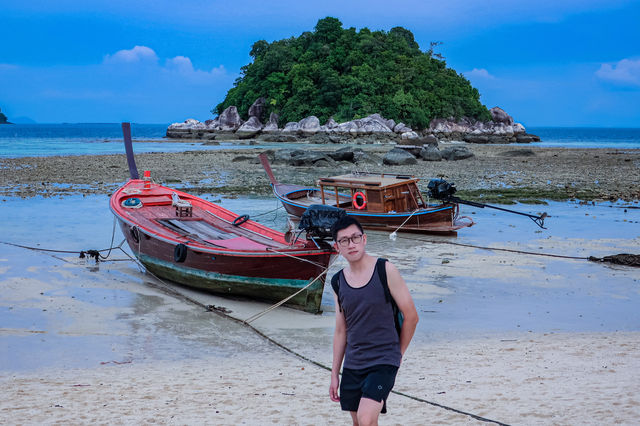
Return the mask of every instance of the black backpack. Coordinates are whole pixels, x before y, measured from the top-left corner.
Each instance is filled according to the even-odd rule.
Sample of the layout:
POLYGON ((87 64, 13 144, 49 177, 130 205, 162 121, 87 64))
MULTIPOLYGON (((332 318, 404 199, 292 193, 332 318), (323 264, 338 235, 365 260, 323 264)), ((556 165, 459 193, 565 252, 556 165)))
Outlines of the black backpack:
MULTIPOLYGON (((385 265, 388 259, 378 258, 376 264, 376 268, 378 272, 378 275, 383 287, 386 302, 391 303, 396 331, 400 336, 403 320, 404 318, 390 292, 388 284, 385 265)), ((337 297, 340 311, 342 311, 342 307, 340 303, 339 288, 339 277, 342 273, 342 269, 332 276, 331 283, 332 287, 337 297)))

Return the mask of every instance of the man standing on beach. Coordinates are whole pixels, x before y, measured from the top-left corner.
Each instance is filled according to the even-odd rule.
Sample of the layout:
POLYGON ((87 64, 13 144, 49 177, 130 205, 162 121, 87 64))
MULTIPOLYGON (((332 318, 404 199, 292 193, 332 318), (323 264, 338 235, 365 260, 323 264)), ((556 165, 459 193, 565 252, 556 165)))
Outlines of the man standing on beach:
POLYGON ((348 266, 338 273, 338 291, 335 296, 336 320, 333 343, 333 360, 329 393, 332 401, 340 402, 342 410, 350 412, 354 426, 377 425, 379 414, 386 412, 386 400, 395 382, 395 378, 403 356, 413 336, 418 320, 418 314, 406 284, 395 266, 387 261, 380 261, 365 252, 367 237, 358 221, 350 216, 344 216, 332 226, 335 249, 348 261, 348 266), (386 274, 389 292, 404 317, 399 335, 396 329, 392 305, 385 295, 382 273, 386 274), (339 376, 341 365, 343 370, 341 383, 339 376))

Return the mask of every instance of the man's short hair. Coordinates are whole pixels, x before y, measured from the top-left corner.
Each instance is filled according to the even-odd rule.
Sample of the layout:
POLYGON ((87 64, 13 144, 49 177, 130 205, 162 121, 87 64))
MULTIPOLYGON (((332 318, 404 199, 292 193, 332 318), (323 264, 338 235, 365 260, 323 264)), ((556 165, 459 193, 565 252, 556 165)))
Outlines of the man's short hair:
POLYGON ((345 229, 352 225, 356 225, 360 232, 364 234, 363 228, 362 227, 358 220, 351 216, 345 215, 332 224, 331 231, 334 241, 337 241, 337 235, 340 230, 345 229))

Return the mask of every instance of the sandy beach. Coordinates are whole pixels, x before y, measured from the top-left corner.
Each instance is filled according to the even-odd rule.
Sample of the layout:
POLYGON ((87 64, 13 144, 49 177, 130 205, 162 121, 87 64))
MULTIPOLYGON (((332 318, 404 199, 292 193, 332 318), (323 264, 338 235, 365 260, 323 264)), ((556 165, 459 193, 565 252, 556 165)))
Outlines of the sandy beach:
MULTIPOLYGON (((405 359, 381 424, 522 424, 526 425, 637 424, 640 416, 640 297, 638 268, 588 262, 585 257, 637 252, 640 245, 640 216, 637 209, 640 155, 636 150, 575 150, 521 146, 471 146, 477 157, 454 163, 421 163, 409 170, 425 179, 442 174, 462 188, 566 188, 593 194, 593 200, 627 199, 623 207, 603 202, 585 204, 557 201, 537 208, 548 210, 547 230, 541 230, 525 218, 466 207, 464 211, 479 223, 454 237, 423 237, 416 239, 401 234, 392 242, 385 233, 371 233, 370 252, 391 259, 400 269, 418 306, 421 322, 405 359), (524 252, 569 255, 572 259, 499 251, 503 248, 524 252), (514 156, 506 151, 533 150, 535 155, 514 156)), ((258 332, 203 308, 210 305, 226 308, 230 317, 243 320, 268 306, 257 302, 221 298, 155 280, 119 252, 111 257, 124 260, 97 263, 67 254, 49 254, 0 244, 0 383, 6 391, 0 403, 0 424, 350 424, 350 418, 328 399, 329 372, 322 367, 330 365, 333 309, 330 291, 325 289, 322 315, 309 315, 282 307, 251 324, 258 332)), ((18 219, 1 224, 2 241, 75 250, 108 246, 113 222, 107 207, 108 194, 127 176, 124 156, 1 159, 0 187, 3 195, 0 214, 18 219)), ((234 210, 249 208, 245 197, 251 196, 251 213, 275 207, 262 169, 250 160, 232 161, 249 153, 231 150, 177 154, 150 154, 138 156, 139 169, 150 169, 156 181, 198 189, 234 210)), ((276 174, 303 184, 334 170, 275 167, 276 174)), ((283 227, 285 218, 279 213, 260 218, 271 227, 283 227)), ((370 146, 379 155, 389 147, 370 146)), ((330 273, 343 266, 339 260, 330 273)))

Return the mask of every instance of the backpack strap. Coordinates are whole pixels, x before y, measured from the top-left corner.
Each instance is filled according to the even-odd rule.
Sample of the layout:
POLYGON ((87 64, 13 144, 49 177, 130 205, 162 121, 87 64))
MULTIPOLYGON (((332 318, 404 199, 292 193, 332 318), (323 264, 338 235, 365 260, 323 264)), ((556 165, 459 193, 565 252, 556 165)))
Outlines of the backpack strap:
POLYGON ((389 289, 386 271, 386 263, 388 260, 384 258, 378 258, 376 263, 376 267, 378 274, 380 280, 382 284, 385 296, 385 301, 388 303, 392 303, 393 300, 389 289))
POLYGON ((376 268, 378 272, 379 278, 383 287, 386 302, 391 304, 392 309, 394 318, 394 322, 395 328, 399 336, 401 333, 402 323, 404 318, 402 313, 399 309, 397 305, 390 292, 387 278, 386 269, 386 263, 388 260, 384 258, 377 258, 376 268))
POLYGON ((337 297, 339 310, 342 312, 342 307, 340 302, 339 287, 339 282, 340 274, 342 274, 342 268, 341 270, 334 274, 331 279, 331 283, 333 290, 335 293, 337 297))

